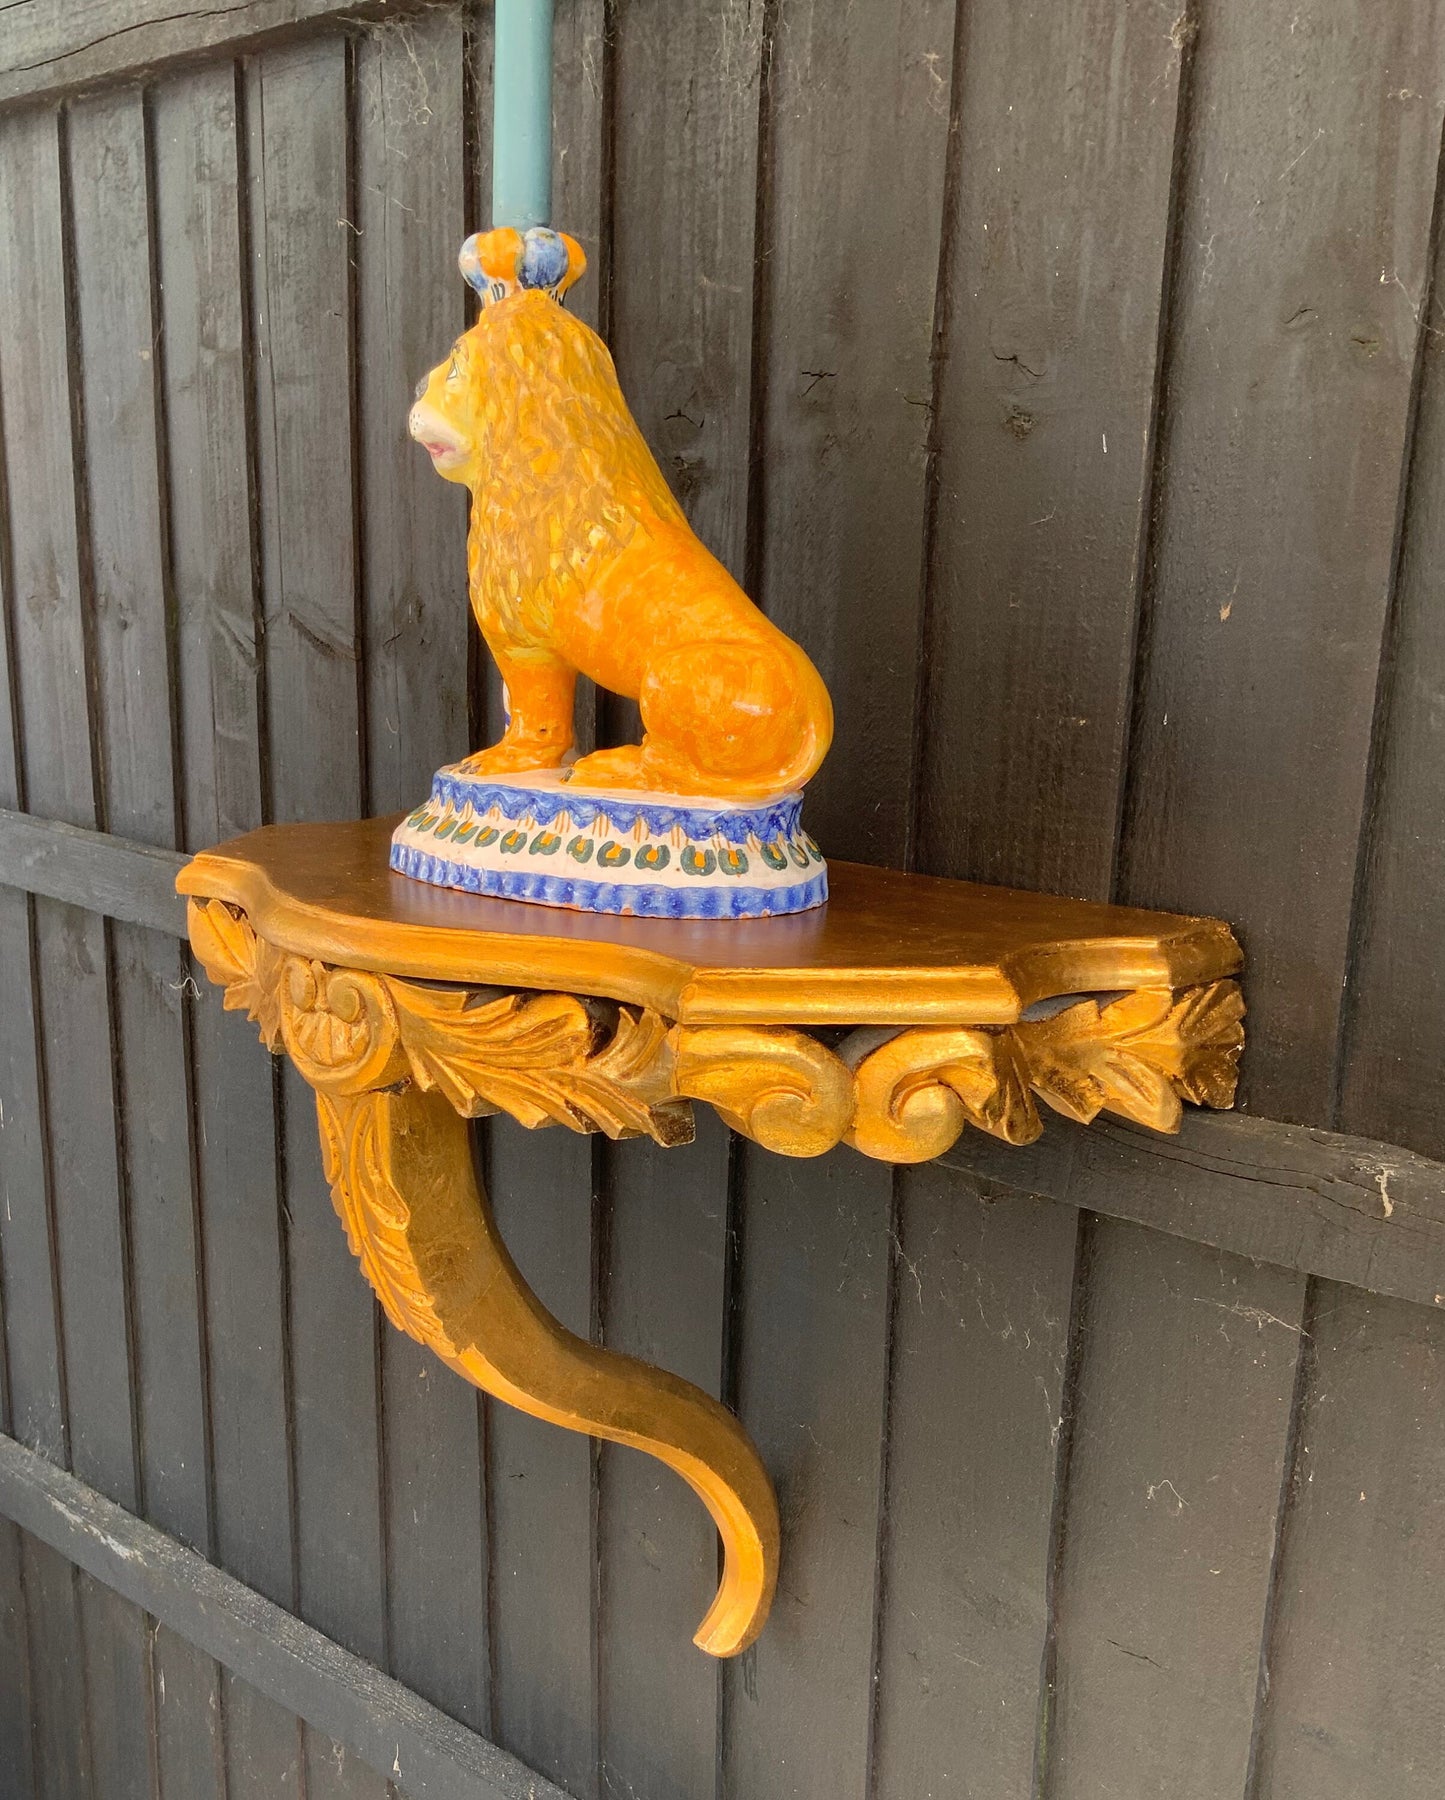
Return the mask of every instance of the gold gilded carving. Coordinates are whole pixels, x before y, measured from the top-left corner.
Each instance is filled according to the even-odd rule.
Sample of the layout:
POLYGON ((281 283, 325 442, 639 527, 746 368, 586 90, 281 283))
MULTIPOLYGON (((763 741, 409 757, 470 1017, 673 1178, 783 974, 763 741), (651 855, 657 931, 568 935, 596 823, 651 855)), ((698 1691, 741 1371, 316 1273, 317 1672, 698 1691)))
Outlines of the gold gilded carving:
POLYGON ((1219 1109, 1232 1105, 1243 1038, 1244 1004, 1237 982, 1223 980, 1175 992, 1165 989, 1142 989, 1101 1005, 1091 999, 1065 1009, 1051 1018, 1012 1027, 1027 1062, 1032 1089, 1058 1112, 1087 1125, 1103 1109, 1158 1131, 1178 1131, 1184 1099, 1219 1109))
POLYGON ((690 1141, 693 1134, 690 1108, 672 1095, 666 1021, 650 1009, 591 1002, 562 994, 488 996, 471 990, 389 981, 411 1070, 421 1087, 439 1090, 459 1112, 472 1116, 500 1109, 532 1128, 555 1122, 580 1131, 601 1130, 613 1138, 646 1134, 667 1145, 690 1141))
POLYGON ((948 1150, 968 1124, 1017 1145, 1035 1140, 1043 1129, 1028 1088, 1028 1072, 1012 1033, 962 1027, 938 1027, 902 1032, 861 1058, 855 1073, 857 1107, 847 1141, 864 1154, 890 1162, 925 1162, 948 1150))
POLYGON ((694 1640, 716 1657, 736 1654, 753 1641, 767 1617, 776 1581, 779 1525, 772 1485, 751 1443, 735 1418, 709 1396, 678 1377, 584 1342, 552 1320, 525 1284, 498 1233, 489 1205, 474 1176, 468 1129, 444 1096, 410 1085, 355 1097, 318 1093, 318 1110, 328 1178, 353 1251, 392 1323, 424 1343, 466 1380, 522 1410, 555 1424, 645 1450, 682 1476, 708 1508, 723 1541, 724 1565, 719 1591, 694 1640))
POLYGON ((770 1150, 797 1158, 823 1154, 841 1141, 851 1121, 854 1103, 852 1075, 841 1059, 814 1038, 796 1030, 750 1026, 678 1027, 672 1032, 676 1061, 672 1079, 677 1093, 712 1104, 729 1126, 770 1150))
POLYGON ((961 1023, 858 1030, 835 1051, 804 1031, 771 1024, 677 1024, 651 1005, 552 992, 519 993, 341 968, 267 944, 237 905, 192 899, 191 944, 230 1007, 248 1012, 271 1049, 284 1048, 315 1091, 328 1180, 352 1249, 392 1324, 420 1340, 467 1380, 539 1418, 646 1450, 680 1473, 708 1507, 724 1542, 723 1582, 695 1641, 715 1656, 745 1649, 763 1625, 776 1583, 779 1517, 768 1476, 737 1420, 689 1383, 577 1340, 547 1315, 513 1266, 473 1172, 465 1118, 501 1109, 531 1128, 549 1124, 676 1143, 691 1137, 691 1099, 712 1104, 730 1125, 765 1147, 792 1156, 817 1156, 842 1141, 879 1160, 917 1163, 946 1151, 967 1124, 1019 1145, 1042 1130, 1036 1099, 1085 1124, 1105 1109, 1157 1130, 1177 1130, 1184 1100, 1220 1108, 1232 1104, 1244 1011, 1237 983, 1226 978, 1182 988, 1142 987, 1109 1000, 1065 1000, 1054 1013, 1006 1025, 961 1023))

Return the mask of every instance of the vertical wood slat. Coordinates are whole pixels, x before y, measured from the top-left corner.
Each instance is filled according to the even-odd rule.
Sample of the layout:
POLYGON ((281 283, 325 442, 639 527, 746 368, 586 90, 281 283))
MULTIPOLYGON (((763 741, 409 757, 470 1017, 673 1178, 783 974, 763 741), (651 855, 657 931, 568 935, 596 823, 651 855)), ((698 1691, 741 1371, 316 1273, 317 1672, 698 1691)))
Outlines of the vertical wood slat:
POLYGON ((1435 1696, 1445 1641, 1440 1608, 1431 1603, 1445 1566, 1445 1439, 1440 1428, 1445 1321, 1428 1309, 1320 1281, 1310 1312, 1310 1369, 1285 1535, 1255 1781, 1251 1793, 1261 1796, 1311 1795, 1313 1800, 1419 1800, 1436 1793, 1445 1734, 1435 1696))
POLYGON ((1445 1156, 1445 1133, 1439 1103, 1439 1072, 1445 1064, 1445 974, 1438 948, 1445 939, 1445 836, 1440 829, 1440 795, 1445 789, 1445 713, 1438 700, 1445 678, 1445 619, 1438 601, 1436 576, 1445 542, 1445 337, 1441 333, 1440 213, 1445 197, 1437 191, 1435 263, 1421 305, 1423 329, 1419 408, 1412 452, 1384 698, 1377 725, 1374 779, 1364 852, 1347 1024, 1342 1043, 1339 1129, 1378 1137, 1439 1157, 1445 1156))
MULTIPOLYGON (((21 1531, 8 1522, 0 1525, 0 1768, 6 1769, 17 1800, 33 1800, 36 1792, 32 1731, 34 1710, 31 1692, 29 1626, 22 1565, 23 1548, 21 1531)), ((6 1339, 3 1268, 3 1243, 0 1239, 0 1430, 14 1435, 6 1339)), ((0 767, 12 761, 13 735, 9 730, 8 682, 0 682, 0 767)), ((3 475, 0 475, 0 554, 4 544, 3 475)), ((7 1193, 4 1166, 0 1163, 0 1212, 7 1193)), ((0 572, 0 595, 3 599, 3 576, 0 572)))
MULTIPOLYGON (((171 570, 176 599, 179 720, 185 848, 197 849, 260 823, 265 814, 261 647, 252 541, 246 303, 237 77, 225 66, 176 76, 155 91, 153 118, 171 570)), ((281 1205, 278 1197, 272 1074, 246 1021, 223 1013, 215 989, 192 972, 192 1067, 211 1404, 215 1552, 223 1565, 278 1603, 294 1605, 292 1498, 281 1205)), ((295 1793, 299 1780, 299 1728, 274 1704, 223 1672, 218 1693, 230 1800, 295 1793)), ((157 1689, 162 1768, 177 1758, 168 1728, 173 1706, 157 1689)), ((157 1670, 168 1668, 164 1637, 157 1641, 157 1670)))
MULTIPOLYGON (((88 550, 94 588, 97 723, 105 822, 123 836, 168 848, 180 843, 173 708, 173 635, 163 499, 157 298, 153 290, 151 160, 143 97, 133 90, 76 106, 70 117, 70 162, 77 255, 77 316, 86 448, 88 550)), ((186 969, 178 943, 137 926, 110 927, 123 1176, 130 1241, 140 1496, 146 1515, 193 1546, 208 1548, 211 1538, 203 1332, 188 1107, 188 1048, 182 1008, 186 969)), ((220 1763, 219 1717, 213 1704, 188 1714, 155 1703, 167 1682, 216 1696, 220 1676, 213 1662, 171 1635, 160 1643, 136 1609, 95 1593, 112 1638, 143 1641, 144 1667, 117 1681, 123 1662, 91 1659, 92 1721, 100 1764, 147 1782, 146 1760, 135 1734, 165 1725, 165 1763, 188 1769, 198 1798, 207 1773, 214 1792, 220 1763), (100 1722, 107 1711, 113 1723, 106 1743, 100 1722)))
POLYGON ((1191 1800, 1245 1791, 1275 1530, 1302 1336, 1303 1278, 1115 1221, 1092 1220, 1057 1598, 1057 1685, 1046 1734, 1043 1791, 1053 1800, 1110 1790, 1124 1800, 1150 1800, 1163 1789, 1191 1800))
MULTIPOLYGON (((1119 15, 1086 1, 1042 20, 1001 5, 960 12, 953 99, 955 167, 944 228, 935 464, 917 775, 915 860, 935 872, 1107 896, 1114 862, 1134 633, 1138 548, 1148 497, 1172 169, 1187 35, 1177 8, 1150 6, 1119 15)), ((879 1792, 1021 1790, 1048 1773, 1055 1721, 1057 1533, 1069 1501, 1071 1409, 1078 1348, 1078 1220, 1055 1208, 1008 1203, 983 1214, 967 1180, 941 1169, 903 1178, 877 1751, 879 1792), (997 1319, 1004 1360, 973 1408, 946 1379, 960 1355, 998 1357, 988 1332, 997 1319), (962 1458, 981 1471, 1005 1470, 1006 1507, 981 1502, 962 1458), (950 1502, 944 1526, 913 1497, 942 1478, 950 1502), (1034 1383, 1029 1409, 998 1404, 999 1381, 1034 1383), (941 1449, 934 1424, 941 1413, 970 1435, 941 1449), (932 1302, 938 1284, 971 1292, 972 1308, 932 1302), (946 1585, 933 1579, 934 1556, 954 1575, 946 1585), (1020 1264, 1038 1273, 1018 1292, 1020 1264)))
MULTIPOLYGON (((16 121, 5 133, 6 211, 15 266, 0 380, 4 393, 14 671, 27 804, 50 816, 93 827, 99 820, 89 696, 91 673, 82 584, 85 567, 76 476, 80 401, 71 373, 74 296, 65 273, 67 213, 64 121, 41 111, 16 121)), ((114 1124, 107 933, 103 920, 56 902, 34 902, 35 1010, 40 1033, 45 1183, 21 1199, 32 1210, 49 1189, 69 1460, 82 1477, 131 1507, 138 1499, 127 1294, 128 1262, 114 1124)), ((92 1762, 120 1749, 127 1708, 146 1716, 144 1644, 139 1634, 115 1635, 103 1594, 32 1547, 27 1550, 27 1588, 48 1616, 31 1630, 42 1787, 89 1791, 92 1762), (83 1730, 76 1732, 76 1693, 87 1696, 83 1730)))
POLYGON ((23 1545, 20 1530, 7 1522, 0 1530, 0 1766, 6 1770, 16 1800, 33 1800, 37 1792, 32 1723, 35 1715, 31 1689, 29 1620, 23 1578, 23 1545))
POLYGON ((755 568, 748 570, 766 613, 806 648, 830 687, 835 709, 835 743, 807 795, 808 828, 832 854, 901 866, 906 853, 924 550, 935 301, 950 115, 955 0, 888 0, 868 5, 790 0, 777 9, 765 84, 758 325, 755 568))
MULTIPOLYGON (((379 812, 407 809, 427 792, 433 770, 467 752, 467 607, 465 593, 465 495, 437 476, 404 427, 416 380, 441 357, 465 323, 465 287, 454 267, 465 224, 462 19, 458 13, 440 13, 361 35, 356 50, 358 344, 362 558, 370 807, 379 812)), ((388 1621, 392 1672, 458 1719, 484 1730, 489 1706, 482 1438, 477 1394, 410 1339, 385 1326, 382 1338, 383 1410, 386 1422, 388 1621)))
POLYGON ((1274 1117, 1328 1125, 1368 746, 1401 483, 1445 94, 1445 50, 1433 5, 1423 0, 1382 13, 1369 5, 1304 4, 1284 31, 1267 12, 1243 3, 1212 8, 1198 41, 1168 361, 1166 413, 1122 872, 1124 897, 1230 917, 1248 955, 1251 1021, 1244 1075, 1247 1104, 1274 1117))
MULTIPOLYGON (((588 1439, 489 1401, 487 1465, 491 1606, 493 1736, 498 1743, 581 1800, 592 1800, 597 1788, 594 1592, 593 1443, 588 1439)), ((593 1148, 589 1139, 554 1131, 531 1133, 509 1119, 492 1120, 486 1180, 499 1227, 522 1273, 543 1304, 566 1328, 585 1339, 593 1335, 593 1148)))
MULTIPOLYGON (((0 995, 6 1029, 0 1033, 0 1104, 6 1120, 0 1141, 0 1276, 4 1286, 7 1425, 20 1437, 59 1462, 68 1455, 58 1297, 53 1260, 53 1228, 43 1136, 42 1081, 34 986, 33 906, 26 896, 6 888, 0 892, 0 995)), ((33 1791, 84 1792, 88 1774, 84 1708, 74 1708, 75 1693, 84 1689, 73 1577, 22 1534, 13 1534, 14 1586, 6 1589, 10 1605, 23 1595, 27 1676, 25 1746, 15 1768, 25 1769, 33 1791), (43 1610, 33 1629, 28 1616, 32 1605, 43 1610)), ((9 465, 18 451, 14 422, 33 428, 37 410, 18 340, 0 331, 0 422, 5 426, 0 471, 6 474, 3 552, 5 670, 0 692, 5 729, 0 735, 0 798, 17 808, 25 797, 18 731, 17 567, 11 551, 9 465)), ((22 184, 41 124, 0 127, 0 297, 0 317, 23 318, 34 301, 26 297, 33 273, 32 225, 20 206, 15 175, 22 184)), ((18 488, 22 505, 30 491, 23 471, 18 488)), ((22 579, 29 571, 28 558, 18 566, 22 579)))
POLYGON ((934 1167, 906 1174, 899 1220, 896 1316, 878 1677, 877 1794, 884 1800, 916 1795, 1026 1794, 1033 1789, 1040 1670, 1050 1627, 1050 1511, 1064 1434, 1065 1384, 1078 1216, 1047 1201, 990 1200, 957 1172, 934 1167))
MULTIPOLYGON (((718 1669, 689 1644, 716 1591, 717 1537, 713 1522, 684 1483, 649 1457, 606 1445, 601 1452, 598 1540, 599 1584, 599 1743, 603 1794, 688 1795, 712 1792, 718 1751, 718 1669)), ((603 1295, 603 1337, 608 1347, 677 1373, 716 1397, 722 1397, 730 1136, 718 1120, 699 1118, 697 1142, 680 1152, 640 1142, 618 1146, 609 1158, 611 1180, 603 1295)))
POLYGON ((961 12, 956 193, 947 226, 946 298, 920 770, 918 864, 934 872, 1107 898, 1113 870, 1133 652, 1138 548, 1148 493, 1160 310, 1170 218, 1170 171, 1188 21, 1173 0, 1120 9, 1102 0, 1079 0, 1040 16, 1000 1, 961 12))
POLYGON ((742 1152, 740 1290, 736 1298, 736 1407, 776 1483, 783 1526, 779 1588, 767 1629, 754 1646, 724 1669, 723 1780, 738 1794, 862 1797, 866 1791, 872 1718, 876 1557, 883 1478, 880 1434, 885 1413, 891 1304, 892 1171, 860 1167, 848 1152, 798 1164, 750 1150, 742 1152))
MULTIPOLYGON (((355 817, 366 795, 353 405, 356 228, 349 45, 329 39, 264 53, 246 71, 260 534, 265 621, 267 722, 272 799, 278 819, 355 817)), ((321 1167, 313 1096, 288 1066, 282 1078, 283 1204, 288 1215, 289 1343, 294 1410, 298 1610, 308 1621, 383 1668, 387 1661, 379 1314, 337 1226, 321 1167)), ((387 1784, 337 1757, 317 1733, 303 1732, 306 1791, 312 1796, 382 1794, 387 1784)))

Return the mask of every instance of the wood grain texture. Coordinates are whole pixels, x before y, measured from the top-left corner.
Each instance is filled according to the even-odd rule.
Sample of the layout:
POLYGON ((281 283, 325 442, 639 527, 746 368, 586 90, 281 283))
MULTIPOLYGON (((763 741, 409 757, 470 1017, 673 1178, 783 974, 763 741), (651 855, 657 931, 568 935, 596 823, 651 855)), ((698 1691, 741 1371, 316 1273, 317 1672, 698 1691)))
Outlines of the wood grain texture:
POLYGON ((37 1790, 45 1798, 77 1796, 77 1800, 102 1800, 103 1791, 94 1778, 86 1684, 86 1660, 77 1593, 78 1574, 72 1564, 35 1536, 22 1532, 22 1565, 30 1622, 32 1738, 37 1790))
POLYGON ((1142 526, 1149 499, 1155 389, 1173 150, 1183 57, 1192 27, 1174 0, 1120 9, 1090 0, 1037 13, 1001 1, 962 9, 955 111, 957 171, 947 232, 944 357, 937 396, 937 482, 923 694, 917 867, 1099 898, 1110 891, 1124 763, 1142 526))
POLYGON ((1441 1718, 1430 1699, 1442 1655, 1440 1611, 1429 1602, 1445 1553, 1445 1508, 1440 1480, 1445 1457, 1439 1415, 1444 1320, 1399 1301, 1373 1297, 1326 1282, 1319 1284, 1308 1318, 1309 1372, 1289 1500, 1254 1791, 1286 1800, 1305 1795, 1325 1800, 1411 1800, 1433 1793, 1442 1740, 1441 1718))
MULTIPOLYGON (((109 255, 80 257, 77 308, 85 422, 88 544, 95 589, 97 720, 105 818, 125 838, 173 850, 178 844, 176 752, 171 729, 172 648, 155 353, 159 327, 151 278, 147 122, 138 92, 81 104, 71 113, 70 158, 76 236, 80 244, 108 243, 109 255)), ((178 944, 131 924, 115 924, 111 934, 122 1166, 135 1296, 135 1353, 142 1487, 147 1515, 200 1548, 208 1544, 207 1437, 196 1237, 186 1110, 187 1054, 182 1018, 182 954, 178 944)))
POLYGON ((1073 1441, 1057 1585, 1057 1668, 1042 1760, 1045 1792, 1051 1796, 1155 1796, 1161 1791, 1200 1797, 1244 1792, 1274 1548, 1274 1534, 1301 1339, 1303 1279, 1115 1222, 1099 1220, 1088 1236, 1073 1441))
POLYGON ((23 1579, 23 1546, 20 1531, 7 1521, 0 1529, 0 1760, 15 1791, 15 1800, 33 1800, 37 1793, 33 1736, 34 1707, 31 1688, 28 1614, 23 1579))
POLYGON ((1191 131, 1184 175, 1145 644, 1139 679, 1121 893, 1132 899, 1218 907, 1240 926, 1251 961, 1252 1050, 1244 1068, 1245 1105, 1268 1115, 1320 1125, 1332 1123, 1334 1064, 1371 724, 1405 451, 1445 95, 1445 50, 1432 4, 1396 7, 1304 5, 1287 28, 1265 9, 1233 4, 1212 10, 1195 48, 1191 131))
MULTIPOLYGON (((594 1657, 595 1653, 594 1446, 591 1441, 488 1401, 487 1473, 493 1735, 498 1743, 580 1800, 598 1795, 594 1657)), ((564 1327, 587 1339, 593 1335, 593 1153, 590 1141, 557 1132, 529 1133, 508 1119, 489 1121, 486 1184, 503 1238, 540 1302, 564 1327)))
POLYGON ((953 0, 887 0, 883 5, 791 0, 777 8, 765 75, 758 268, 757 469, 758 597, 770 617, 807 649, 833 693, 837 732, 828 758, 808 792, 807 827, 828 852, 897 865, 904 860, 909 822, 904 788, 911 759, 923 570, 935 299, 950 111, 954 18, 953 0))
POLYGON ((169 0, 11 0, 0 57, 0 106, 27 101, 223 49, 254 46, 301 25, 322 26, 330 19, 397 13, 399 0, 227 0, 179 13, 169 0))
MULTIPOLYGON (((80 247, 107 244, 108 255, 78 255, 76 313, 86 451, 86 528, 94 592, 95 714, 103 816, 125 839, 174 850, 181 840, 174 712, 174 623, 166 527, 159 314, 152 227, 150 123, 140 94, 132 90, 76 105, 70 113, 69 157, 75 237, 80 247)), ((188 1100, 188 1046, 182 999, 187 971, 181 944, 132 923, 113 922, 109 944, 121 1184, 130 1266, 139 1499, 147 1516, 202 1551, 212 1542, 204 1326, 188 1100)), ((97 1765, 139 1785, 159 1762, 158 1685, 165 1677, 147 1623, 135 1609, 83 1584, 88 1643, 91 1720, 97 1765)), ((215 1792, 221 1753, 219 1718, 204 1706, 189 1720, 196 1760, 215 1792)), ((215 1689, 216 1667, 188 1645, 174 1644, 167 1661, 173 1682, 215 1689)), ((167 1739, 173 1757, 179 1741, 174 1722, 167 1739)), ((203 1799, 204 1774, 192 1788, 203 1799)))
POLYGON ((1430 1305, 1445 1305, 1445 1166, 1388 1144, 1245 1117, 1193 1114, 1185 1122, 1177 1139, 1166 1139, 1119 1121, 1101 1120, 1087 1129, 1061 1123, 1036 1145, 1017 1150, 969 1133, 942 1161, 985 1179, 993 1189, 1041 1195, 1209 1245, 1231 1254, 1430 1305))
POLYGON ((177 935, 184 934, 184 908, 175 895, 174 881, 185 859, 174 852, 9 809, 0 809, 0 875, 8 887, 78 905, 105 916, 177 935))
MULTIPOLYGON (((177 76, 158 87, 153 102, 156 256, 160 284, 171 569, 175 598, 182 815, 190 844, 264 816, 263 666, 257 565, 251 537, 251 443, 239 177, 245 156, 238 134, 241 100, 234 71, 222 68, 177 76)), ((295 1605, 294 1532, 283 1262, 272 1073, 210 995, 196 986, 190 995, 191 1073, 210 1401, 214 1547, 221 1564, 276 1602, 295 1605)), ((222 1669, 216 1695, 231 1800, 294 1792, 299 1782, 300 1728, 273 1705, 222 1669)), ((176 1754, 158 1687, 158 1742, 162 1766, 176 1754)))
POLYGON ((467 753, 466 656, 470 617, 465 598, 465 500, 453 484, 439 481, 424 454, 405 434, 405 419, 417 380, 444 355, 465 324, 465 283, 451 272, 465 231, 462 19, 456 12, 441 13, 363 34, 356 49, 356 253, 363 623, 366 647, 366 712, 369 806, 382 812, 412 806, 427 790, 434 769, 467 753))
MULTIPOLYGON (((352 130, 353 72, 348 44, 331 39, 268 52, 248 65, 246 98, 258 489, 271 803, 282 818, 349 816, 361 808, 366 786, 354 416, 357 222, 352 130)), ((309 1092, 289 1068, 280 1089, 280 1134, 290 1312, 287 1321, 295 1467, 296 1598, 301 1616, 381 1668, 387 1663, 379 1317, 338 1232, 320 1164, 309 1092)), ((316 1800, 382 1792, 378 1779, 337 1761, 320 1733, 306 1731, 302 1748, 306 1790, 316 1800)))
MULTIPOLYGON (((265 1696, 281 1697, 366 1769, 398 1777, 412 1800, 567 1800, 560 1790, 350 1653, 178 1543, 8 1438, 0 1439, 0 1513, 22 1525, 36 1564, 69 1580, 75 1568, 210 1654, 265 1696)), ((66 1796, 90 1791, 79 1781, 45 1790, 66 1796)), ((85 1756, 84 1740, 75 1733, 71 1752, 85 1756)))
POLYGON ((1065 1432, 1065 1389, 1078 1219, 1070 1209, 1023 1197, 994 1202, 963 1173, 931 1166, 902 1176, 895 1275, 896 1307, 881 1578, 876 1757, 877 1793, 887 1800, 923 1793, 945 1796, 1029 1793, 1035 1766, 1039 1679, 1051 1622, 1050 1510, 1065 1432))
POLYGON ((1440 1068, 1445 1065, 1445 980, 1436 957, 1445 921, 1445 836, 1440 829, 1442 772, 1445 768, 1445 716, 1437 700, 1445 674, 1445 628, 1433 580, 1445 545, 1445 368, 1439 248, 1430 287, 1419 305, 1428 328, 1422 333, 1419 409, 1413 447, 1385 675, 1377 717, 1370 813, 1363 841, 1350 989, 1340 1051, 1340 1108, 1337 1123, 1342 1129, 1394 1141, 1431 1156, 1445 1156, 1445 1133, 1436 1101, 1440 1068))
MULTIPOLYGON (((33 1800, 36 1793, 34 1759, 28 1610, 23 1579, 23 1543, 20 1531, 7 1520, 0 1528, 0 1766, 8 1771, 19 1800, 33 1800)), ((0 1430, 13 1436, 8 1366, 5 1345, 3 1281, 0 1281, 0 1430)), ((3 1276, 3 1246, 0 1246, 0 1276, 3 1276)), ((5 752, 0 738, 0 756, 5 752)))
MULTIPOLYGON (((163 326, 160 343, 171 577, 174 594, 181 824, 189 845, 210 841, 216 831, 263 817, 259 611, 251 517, 251 400, 247 394, 237 78, 223 67, 175 77, 157 87, 152 102, 155 255, 163 326)), ((226 1566, 279 1602, 294 1603, 293 1538, 272 1080, 215 1005, 195 987, 190 1012, 192 1100, 211 1410, 209 1467, 215 1552, 226 1566)), ((222 1740, 222 1776, 233 1800, 293 1791, 299 1778, 299 1730, 222 1669, 212 1679, 191 1668, 182 1691, 202 1694, 222 1740)), ((196 1738, 193 1707, 168 1703, 177 1681, 162 1633, 155 1646, 158 1762, 163 1775, 177 1761, 191 1780, 209 1745, 196 1738)))
POLYGON ((725 1790, 835 1800, 866 1794, 871 1726, 876 1556, 883 1478, 880 1439, 886 1401, 890 1320, 891 1171, 847 1164, 841 1151, 809 1163, 787 1163, 746 1146, 741 1151, 735 1393, 730 1397, 776 1483, 783 1533, 779 1586, 768 1629, 753 1648, 723 1670, 722 1776, 725 1790))
MULTIPOLYGON (((637 1793, 659 1800, 711 1791, 717 1755, 719 1681, 715 1664, 677 1652, 711 1598, 717 1561, 716 1532, 677 1480, 651 1462, 608 1446, 601 1453, 598 1528, 598 1699, 601 1784, 605 1795, 637 1793)), ((673 1372, 721 1398, 728 1238, 729 1139, 720 1121, 701 1121, 697 1141, 679 1152, 636 1141, 604 1152, 606 1212, 605 1263, 601 1277, 603 1343, 673 1372)))

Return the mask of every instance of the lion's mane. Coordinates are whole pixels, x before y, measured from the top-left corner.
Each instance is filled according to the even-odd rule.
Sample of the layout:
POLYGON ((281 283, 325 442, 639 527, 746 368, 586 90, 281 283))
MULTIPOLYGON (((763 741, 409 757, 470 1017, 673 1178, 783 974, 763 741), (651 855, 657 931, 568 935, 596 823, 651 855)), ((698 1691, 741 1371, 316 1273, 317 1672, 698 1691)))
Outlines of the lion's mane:
POLYGON ((469 333, 469 423, 477 453, 467 557, 473 603, 485 631, 488 616, 501 622, 509 635, 536 642, 551 639, 554 604, 570 585, 586 587, 592 565, 625 547, 640 525, 652 519, 681 524, 684 518, 624 401, 607 347, 587 326, 540 292, 522 292, 487 307, 469 333))

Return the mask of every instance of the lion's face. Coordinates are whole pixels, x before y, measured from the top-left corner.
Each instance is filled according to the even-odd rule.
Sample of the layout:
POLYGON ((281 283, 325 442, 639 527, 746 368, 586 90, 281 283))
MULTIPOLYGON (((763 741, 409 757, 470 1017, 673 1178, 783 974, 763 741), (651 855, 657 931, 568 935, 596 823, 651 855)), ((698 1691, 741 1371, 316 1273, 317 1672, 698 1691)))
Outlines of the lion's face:
POLYGON ((447 360, 437 365, 418 385, 416 401, 408 416, 409 434, 427 450, 438 473, 446 479, 465 484, 472 482, 476 452, 474 433, 477 417, 474 402, 471 333, 459 337, 447 360))

